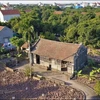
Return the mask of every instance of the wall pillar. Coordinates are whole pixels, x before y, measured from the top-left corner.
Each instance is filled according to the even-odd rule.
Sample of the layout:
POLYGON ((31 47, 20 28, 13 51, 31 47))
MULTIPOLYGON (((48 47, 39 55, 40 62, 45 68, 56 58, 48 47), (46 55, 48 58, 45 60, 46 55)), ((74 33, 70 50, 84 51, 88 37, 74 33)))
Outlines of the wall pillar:
POLYGON ((35 65, 36 63, 36 55, 34 53, 34 60, 33 58, 35 65))

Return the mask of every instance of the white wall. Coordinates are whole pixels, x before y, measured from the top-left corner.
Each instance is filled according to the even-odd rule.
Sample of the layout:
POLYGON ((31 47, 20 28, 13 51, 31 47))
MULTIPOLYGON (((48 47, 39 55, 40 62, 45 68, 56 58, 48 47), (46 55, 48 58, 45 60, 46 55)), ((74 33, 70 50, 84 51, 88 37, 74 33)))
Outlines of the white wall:
POLYGON ((61 61, 54 59, 52 59, 51 64, 52 68, 59 70, 61 70, 61 61))
POLYGON ((4 18, 0 10, 0 21, 3 22, 4 22, 4 18))
POLYGON ((4 22, 8 21, 12 18, 16 17, 20 17, 20 15, 18 14, 14 14, 16 15, 4 15, 4 22))
POLYGON ((1 10, 13 10, 13 7, 1 7, 1 10))
POLYGON ((10 20, 12 18, 16 17, 20 17, 20 15, 19 14, 9 15, 3 15, 0 10, 0 21, 2 22, 6 22, 10 20))
MULTIPOLYGON (((41 65, 47 68, 51 63, 51 68, 56 69, 61 71, 61 61, 60 60, 52 59, 51 60, 49 63, 49 58, 46 57, 46 60, 48 61, 44 61, 41 57, 40 55, 40 65, 41 65)), ((34 63, 36 63, 36 55, 34 53, 34 63)))

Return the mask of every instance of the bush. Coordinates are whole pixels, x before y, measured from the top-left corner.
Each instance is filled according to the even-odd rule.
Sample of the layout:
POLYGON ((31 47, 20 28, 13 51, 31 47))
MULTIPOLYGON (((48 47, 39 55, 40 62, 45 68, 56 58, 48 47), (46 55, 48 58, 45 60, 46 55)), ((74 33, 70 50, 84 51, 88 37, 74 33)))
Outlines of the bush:
POLYGON ((34 69, 29 66, 26 66, 24 72, 25 76, 29 77, 30 76, 31 77, 34 70, 32 70, 34 69))
POLYGON ((98 96, 99 95, 100 97, 100 80, 98 81, 97 81, 94 88, 98 96))
POLYGON ((92 59, 88 59, 88 66, 94 66, 95 64, 94 60, 92 59))

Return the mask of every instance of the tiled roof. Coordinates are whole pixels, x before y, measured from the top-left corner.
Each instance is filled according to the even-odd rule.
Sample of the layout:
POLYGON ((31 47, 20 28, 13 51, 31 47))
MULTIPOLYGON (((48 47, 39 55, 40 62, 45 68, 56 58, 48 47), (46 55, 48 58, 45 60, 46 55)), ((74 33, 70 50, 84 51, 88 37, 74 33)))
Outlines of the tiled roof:
POLYGON ((62 11, 54 11, 54 14, 56 14, 60 15, 64 12, 62 11))
POLYGON ((9 6, 4 5, 1 7, 7 8, 9 6))
MULTIPOLYGON (((100 12, 98 12, 94 13, 98 16, 100 16, 100 12)), ((87 13, 88 12, 83 12, 80 14, 86 15, 87 13)))
POLYGON ((3 15, 10 15, 19 14, 21 13, 17 10, 0 10, 1 11, 3 15))
POLYGON ((21 47, 22 48, 26 48, 26 50, 29 46, 29 43, 25 42, 21 47))
POLYGON ((35 49, 32 50, 32 53, 47 57, 61 60, 67 61, 67 58, 69 58, 73 56, 77 51, 81 45, 80 44, 68 43, 54 41, 45 39, 40 39, 40 40, 36 45, 35 49))
POLYGON ((0 32, 4 27, 6 26, 0 26, 0 32))
POLYGON ((30 11, 32 10, 29 9, 25 10, 25 12, 32 12, 30 11))

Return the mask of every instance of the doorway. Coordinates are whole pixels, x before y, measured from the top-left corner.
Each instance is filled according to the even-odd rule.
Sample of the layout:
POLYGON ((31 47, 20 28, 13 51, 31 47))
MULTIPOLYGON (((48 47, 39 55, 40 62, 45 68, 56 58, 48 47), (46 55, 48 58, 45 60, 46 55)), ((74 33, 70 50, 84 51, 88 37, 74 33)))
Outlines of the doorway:
POLYGON ((36 63, 39 64, 40 64, 40 56, 38 55, 36 55, 36 63))
POLYGON ((69 64, 65 61, 62 61, 61 64, 61 71, 67 71, 67 64, 69 64))

